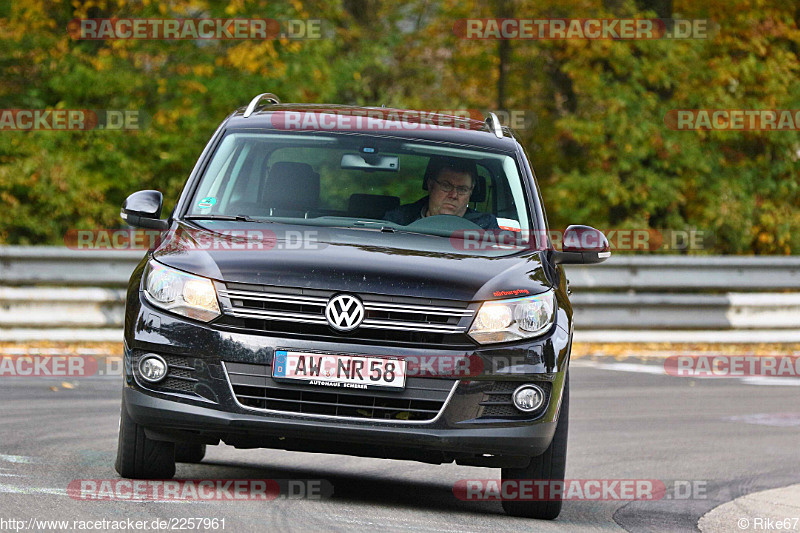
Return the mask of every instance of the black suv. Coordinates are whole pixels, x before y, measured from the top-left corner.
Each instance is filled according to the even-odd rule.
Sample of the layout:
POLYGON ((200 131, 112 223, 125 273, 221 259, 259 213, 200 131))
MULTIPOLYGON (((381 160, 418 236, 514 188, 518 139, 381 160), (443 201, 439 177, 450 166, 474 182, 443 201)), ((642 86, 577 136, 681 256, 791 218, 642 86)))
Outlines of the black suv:
MULTIPOLYGON (((222 442, 241 448, 269 448, 502 468, 502 480, 558 480, 564 478, 569 400, 568 366, 573 332, 572 312, 562 263, 599 263, 611 254, 604 235, 586 226, 569 226, 561 250, 553 249, 535 176, 519 142, 494 114, 483 120, 384 108, 281 104, 273 94, 262 94, 224 120, 203 151, 168 219, 161 220, 162 194, 144 190, 127 197, 120 216, 131 226, 149 229, 160 237, 132 274, 127 294, 123 393, 116 469, 124 478, 172 478, 176 462, 201 462, 206 446, 222 442)), ((507 513, 552 520, 562 506, 558 496, 546 501, 503 501, 507 513)))

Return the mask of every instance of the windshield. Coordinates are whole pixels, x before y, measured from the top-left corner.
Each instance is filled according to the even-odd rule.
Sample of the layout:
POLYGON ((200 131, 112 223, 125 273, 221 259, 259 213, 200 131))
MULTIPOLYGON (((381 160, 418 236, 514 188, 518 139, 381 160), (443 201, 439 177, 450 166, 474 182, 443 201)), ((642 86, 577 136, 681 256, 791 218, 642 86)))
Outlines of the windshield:
POLYGON ((452 237, 468 230, 514 231, 517 243, 527 242, 530 224, 524 189, 514 157, 506 153, 468 149, 442 144, 354 135, 280 134, 233 131, 227 134, 217 149, 197 188, 186 215, 189 219, 237 217, 254 220, 319 226, 382 230, 390 240, 392 233, 407 232, 452 237))

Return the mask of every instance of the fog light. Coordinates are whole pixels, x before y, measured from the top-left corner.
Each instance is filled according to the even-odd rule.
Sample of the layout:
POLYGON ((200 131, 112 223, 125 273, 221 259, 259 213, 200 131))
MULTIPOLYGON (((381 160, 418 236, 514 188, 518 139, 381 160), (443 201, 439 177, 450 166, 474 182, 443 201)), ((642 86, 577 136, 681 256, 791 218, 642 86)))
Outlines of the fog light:
POLYGON ((513 392, 512 397, 515 407, 519 410, 525 412, 532 412, 537 410, 543 405, 545 398, 545 394, 543 389, 537 385, 528 384, 520 386, 513 392))
POLYGON ((141 358, 138 365, 140 376, 146 381, 153 383, 159 382, 166 377, 168 368, 167 364, 162 357, 154 354, 149 354, 141 358))

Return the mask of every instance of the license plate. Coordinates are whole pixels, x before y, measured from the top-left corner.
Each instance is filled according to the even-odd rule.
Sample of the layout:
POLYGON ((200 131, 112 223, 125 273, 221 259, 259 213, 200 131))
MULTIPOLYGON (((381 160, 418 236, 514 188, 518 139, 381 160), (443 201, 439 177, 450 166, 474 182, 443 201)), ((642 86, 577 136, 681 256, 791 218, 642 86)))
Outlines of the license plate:
POLYGON ((325 354, 276 350, 272 368, 273 378, 279 381, 290 381, 334 388, 369 389, 403 389, 405 385, 406 363, 403 359, 396 359, 360 356, 325 354))

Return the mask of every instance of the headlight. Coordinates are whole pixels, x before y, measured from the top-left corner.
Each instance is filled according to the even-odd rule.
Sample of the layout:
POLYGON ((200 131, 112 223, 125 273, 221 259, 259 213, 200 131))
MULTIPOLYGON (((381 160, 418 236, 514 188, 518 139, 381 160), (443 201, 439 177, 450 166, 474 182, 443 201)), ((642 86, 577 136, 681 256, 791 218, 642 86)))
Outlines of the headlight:
POLYGON ((178 271, 160 264, 154 261, 150 261, 145 278, 145 297, 152 304, 165 310, 198 320, 207 322, 219 316, 220 312, 213 283, 208 279, 178 271))
POLYGON ((534 296, 509 300, 493 301, 483 303, 476 316, 468 333, 473 339, 482 344, 506 342, 537 336, 547 331, 554 321, 555 293, 551 290, 534 296))

